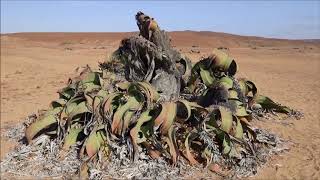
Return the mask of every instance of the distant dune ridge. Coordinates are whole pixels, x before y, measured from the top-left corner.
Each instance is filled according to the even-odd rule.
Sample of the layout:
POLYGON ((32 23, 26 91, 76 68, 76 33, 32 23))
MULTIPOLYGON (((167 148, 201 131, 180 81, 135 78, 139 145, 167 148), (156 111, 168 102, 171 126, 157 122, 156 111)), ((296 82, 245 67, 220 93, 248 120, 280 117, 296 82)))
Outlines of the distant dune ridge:
MULTIPOLYGON (((252 36, 243 36, 230 34, 226 33, 205 31, 174 31, 168 33, 172 39, 173 46, 187 47, 188 46, 215 47, 221 47, 221 46, 230 48, 247 47, 255 48, 260 47, 279 47, 302 46, 306 45, 315 46, 320 46, 320 39, 297 40, 279 39, 271 38, 267 38, 252 36)), ((3 34, 0 36, 7 36, 12 37, 21 38, 32 41, 59 42, 63 42, 70 41, 75 43, 76 42, 86 41, 87 42, 94 42, 98 41, 103 42, 119 41, 123 38, 127 37, 131 35, 138 34, 138 32, 32 32, 28 33, 19 33, 3 34)))

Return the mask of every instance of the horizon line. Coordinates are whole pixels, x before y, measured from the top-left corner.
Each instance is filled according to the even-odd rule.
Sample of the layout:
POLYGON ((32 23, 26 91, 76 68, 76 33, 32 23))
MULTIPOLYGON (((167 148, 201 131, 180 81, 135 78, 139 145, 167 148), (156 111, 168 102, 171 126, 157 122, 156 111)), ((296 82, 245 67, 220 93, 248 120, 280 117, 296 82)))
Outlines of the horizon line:
MULTIPOLYGON (((235 36, 250 37, 261 38, 265 39, 284 40, 320 40, 320 38, 304 38, 298 39, 290 38, 272 37, 263 36, 251 35, 247 35, 235 34, 231 33, 221 32, 206 30, 176 30, 172 31, 165 31, 169 33, 176 32, 194 32, 199 33, 204 32, 215 33, 226 34, 235 36)), ((12 32, 0 33, 1 36, 4 35, 18 34, 29 33, 136 33, 140 31, 26 31, 24 32, 12 32)))

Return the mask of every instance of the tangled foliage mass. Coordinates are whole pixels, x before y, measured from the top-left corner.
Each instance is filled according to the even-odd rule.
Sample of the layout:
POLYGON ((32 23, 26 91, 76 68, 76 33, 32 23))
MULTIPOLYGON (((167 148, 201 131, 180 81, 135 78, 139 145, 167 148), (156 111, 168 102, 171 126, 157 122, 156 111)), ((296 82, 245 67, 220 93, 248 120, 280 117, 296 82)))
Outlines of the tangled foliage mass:
POLYGON ((263 130, 255 128, 249 122, 267 112, 281 113, 298 117, 300 114, 287 107, 276 103, 266 96, 261 95, 253 82, 246 79, 236 79, 237 64, 229 55, 222 51, 214 49, 209 57, 204 58, 192 66, 189 59, 172 49, 168 35, 160 29, 155 20, 139 11, 136 16, 137 23, 141 35, 124 39, 109 61, 100 64, 100 71, 93 71, 88 67, 84 68, 79 77, 69 80, 68 85, 59 91, 59 98, 51 103, 51 108, 37 116, 34 120, 27 125, 25 136, 28 143, 32 145, 39 144, 39 138, 44 137, 54 141, 59 148, 58 156, 61 161, 69 157, 70 153, 77 156, 81 163, 79 174, 85 176, 89 172, 90 177, 96 177, 98 173, 91 170, 101 165, 110 162, 125 159, 133 163, 146 159, 151 163, 155 160, 162 160, 177 167, 183 164, 189 164, 196 167, 201 165, 221 175, 233 174, 242 175, 248 175, 255 172, 258 165, 264 161, 270 150, 280 144, 280 139, 273 135, 263 130))

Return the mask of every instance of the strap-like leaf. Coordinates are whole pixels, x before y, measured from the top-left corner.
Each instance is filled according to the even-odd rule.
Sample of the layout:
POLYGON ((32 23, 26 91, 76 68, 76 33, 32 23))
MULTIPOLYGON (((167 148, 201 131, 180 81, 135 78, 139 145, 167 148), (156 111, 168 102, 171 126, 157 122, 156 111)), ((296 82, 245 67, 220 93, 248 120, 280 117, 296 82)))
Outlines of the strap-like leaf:
POLYGON ((129 88, 130 84, 130 82, 126 81, 122 82, 120 82, 116 84, 116 88, 117 87, 122 90, 127 90, 129 88))
POLYGON ((188 101, 184 100, 178 100, 177 103, 177 115, 180 119, 181 118, 185 120, 188 120, 190 118, 191 114, 191 107, 188 101))
POLYGON ((251 125, 246 117, 238 117, 241 122, 242 122, 247 126, 251 126, 251 125))
POLYGON ((221 129, 228 133, 229 133, 232 127, 232 120, 233 122, 232 112, 225 108, 221 106, 220 105, 219 109, 221 120, 221 129))
POLYGON ((63 109, 63 107, 54 107, 56 108, 52 108, 47 111, 46 112, 44 116, 52 115, 56 115, 60 114, 60 113, 63 109))
POLYGON ((122 135, 126 132, 130 124, 132 124, 132 118, 136 112, 138 107, 138 106, 135 108, 131 108, 127 111, 125 113, 123 117, 122 129, 121 133, 122 131, 122 135))
POLYGON ((208 70, 207 70, 200 68, 200 75, 203 82, 207 87, 209 87, 213 84, 214 80, 214 76, 210 73, 210 69, 208 70))
POLYGON ((67 102, 67 100, 65 99, 59 98, 61 99, 58 99, 54 101, 51 102, 51 108, 63 107, 67 102))
POLYGON ((172 157, 172 160, 173 164, 176 164, 179 154, 179 151, 177 146, 176 137, 176 132, 173 126, 171 126, 169 130, 168 134, 165 138, 166 141, 169 147, 170 153, 172 157))
POLYGON ((180 119, 181 118, 185 120, 188 120, 190 118, 192 111, 192 109, 200 110, 201 111, 206 109, 204 108, 196 103, 197 102, 192 102, 182 99, 181 99, 176 102, 177 106, 177 115, 180 119))
MULTIPOLYGON (((191 76, 188 83, 187 84, 189 88, 193 91, 195 87, 195 83, 199 78, 200 77, 201 79, 200 71, 201 73, 201 69, 204 70, 203 75, 205 77, 207 73, 204 71, 209 71, 207 70, 211 69, 212 63, 212 59, 207 58, 199 61, 192 67, 191 72, 191 76)), ((210 75, 211 78, 208 78, 210 83, 210 79, 214 77, 210 75)), ((214 80, 213 78, 212 81, 214 80)), ((209 82, 208 84, 210 84, 209 82)))
POLYGON ((244 96, 247 96, 251 91, 254 98, 255 97, 257 93, 257 89, 255 85, 252 81, 248 81, 248 80, 241 78, 243 79, 239 79, 238 82, 240 89, 244 96))
POLYGON ((147 105, 150 109, 151 104, 159 99, 160 95, 159 94, 156 90, 150 83, 146 82, 139 82, 137 83, 131 83, 128 89, 129 95, 136 96, 137 96, 137 93, 143 93, 143 95, 146 99, 145 100, 147 103, 147 105))
POLYGON ((76 105, 72 111, 73 112, 70 112, 68 119, 71 119, 75 116, 79 114, 85 113, 86 112, 90 112, 90 111, 87 106, 85 101, 82 102, 76 105))
POLYGON ((101 86, 90 82, 91 83, 87 83, 81 84, 83 89, 84 89, 84 91, 85 93, 92 92, 92 91, 101 89, 101 86))
POLYGON ((138 119, 136 125, 131 129, 130 134, 132 138, 133 142, 135 142, 137 144, 142 142, 145 141, 144 137, 141 130, 141 126, 145 123, 151 120, 152 118, 152 117, 150 114, 149 116, 150 110, 146 110, 148 111, 143 112, 138 119))
POLYGON ((96 72, 90 72, 86 74, 81 81, 83 84, 88 83, 93 83, 97 85, 99 85, 100 81, 99 80, 99 74, 96 72))
POLYGON ((225 76, 223 77, 220 79, 219 79, 218 83, 219 85, 224 87, 228 90, 233 88, 233 80, 229 77, 225 76))
POLYGON ((145 123, 151 120, 153 116, 149 115, 150 111, 151 110, 147 110, 142 113, 141 114, 137 121, 136 125, 130 130, 130 134, 133 146, 134 152, 134 158, 136 161, 138 149, 138 144, 144 142, 146 140, 144 135, 142 131, 141 130, 141 126, 145 123))
POLYGON ((192 132, 188 134, 185 140, 185 143, 184 143, 186 150, 186 156, 189 161, 191 165, 195 165, 200 163, 196 160, 191 152, 190 147, 191 142, 199 136, 197 133, 194 133, 192 132))
POLYGON ((161 110, 160 114, 156 117, 154 125, 154 129, 157 130, 163 122, 167 119, 169 114, 170 114, 170 109, 172 109, 172 107, 177 106, 172 102, 165 102, 161 104, 161 110))
POLYGON ((99 131, 95 131, 91 132, 88 138, 85 143, 85 146, 86 152, 89 158, 90 158, 96 154, 99 150, 101 146, 102 146, 106 139, 106 137, 105 133, 101 130, 99 131))
MULTIPOLYGON (((161 125, 160 130, 161 134, 166 135, 168 132, 170 128, 173 124, 177 113, 177 107, 176 103, 172 102, 168 102, 165 106, 166 114, 164 114, 164 119, 163 117, 161 125)), ((161 123, 161 120, 159 120, 160 121, 161 123)), ((161 116, 161 113, 160 114, 161 116)))
POLYGON ((86 100, 86 104, 89 109, 93 112, 93 102, 95 97, 92 95, 88 93, 84 93, 84 96, 86 100))
POLYGON ((184 73, 182 75, 182 79, 186 84, 189 79, 191 75, 191 69, 192 67, 191 62, 187 57, 183 57, 183 59, 182 57, 178 63, 180 63, 184 68, 184 73))
POLYGON ((136 110, 139 108, 140 104, 136 98, 130 96, 125 104, 120 106, 115 113, 113 119, 112 123, 111 128, 112 133, 119 135, 122 133, 122 130, 126 130, 129 125, 130 120, 133 115, 134 114, 130 112, 126 117, 126 121, 124 121, 124 118, 126 114, 129 110, 136 110))
POLYGON ((235 75, 235 74, 237 70, 237 66, 235 61, 231 58, 224 52, 215 48, 213 51, 213 53, 209 58, 213 59, 214 66, 212 67, 223 72, 229 73, 227 74, 231 76, 235 75))
POLYGON ((235 131, 235 137, 239 139, 243 139, 243 130, 242 125, 240 121, 237 117, 235 117, 237 121, 237 123, 235 131))
POLYGON ((253 96, 254 97, 255 97, 257 93, 257 89, 255 85, 252 81, 246 81, 246 84, 248 88, 249 92, 247 93, 252 92, 253 96))
POLYGON ((43 130, 56 123, 57 123, 57 120, 55 115, 51 114, 47 116, 44 116, 43 118, 36 121, 26 128, 25 135, 28 141, 29 144, 33 138, 42 130, 43 130))
POLYGON ((68 86, 69 87, 66 87, 58 91, 59 95, 59 98, 62 99, 68 100, 72 98, 75 94, 75 89, 68 86))
POLYGON ((72 145, 76 144, 78 136, 79 136, 79 134, 83 129, 84 128, 79 128, 73 127, 75 128, 71 128, 65 138, 64 143, 62 149, 64 150, 68 150, 72 145))
POLYGON ((116 93, 111 93, 108 95, 106 97, 103 104, 103 108, 105 115, 111 117, 113 113, 113 111, 115 107, 115 105, 117 105, 119 100, 123 95, 122 93, 114 92, 116 93))
POLYGON ((98 113, 99 113, 100 107, 101 103, 102 105, 103 98, 101 96, 97 96, 97 94, 93 99, 92 109, 92 113, 95 113, 93 114, 98 113))
POLYGON ((78 97, 74 97, 68 101, 64 107, 64 108, 61 113, 60 118, 62 120, 66 120, 68 119, 70 114, 74 109, 75 108, 76 108, 78 104, 86 100, 85 99, 83 96, 76 96, 78 97))
POLYGON ((254 98, 254 102, 261 105, 263 109, 272 110, 283 113, 290 113, 292 110, 286 106, 281 106, 283 105, 278 104, 273 101, 268 97, 262 95, 258 95, 254 98))
POLYGON ((231 150, 231 144, 229 136, 226 134, 224 134, 223 145, 222 143, 223 147, 223 154, 229 154, 231 150))
POLYGON ((243 103, 238 99, 229 99, 229 103, 233 106, 235 106, 236 109, 234 110, 236 110, 235 115, 239 117, 249 116, 249 114, 248 114, 246 109, 243 103))
POLYGON ((109 94, 108 91, 107 91, 103 89, 101 89, 101 91, 100 89, 96 95, 97 96, 101 97, 103 99, 109 94))
POLYGON ((235 108, 236 113, 235 111, 236 116, 242 117, 247 116, 249 115, 246 110, 245 106, 244 105, 240 100, 238 96, 238 92, 232 89, 229 89, 228 92, 228 97, 229 95, 228 100, 230 105, 231 104, 234 108, 235 106, 235 108))

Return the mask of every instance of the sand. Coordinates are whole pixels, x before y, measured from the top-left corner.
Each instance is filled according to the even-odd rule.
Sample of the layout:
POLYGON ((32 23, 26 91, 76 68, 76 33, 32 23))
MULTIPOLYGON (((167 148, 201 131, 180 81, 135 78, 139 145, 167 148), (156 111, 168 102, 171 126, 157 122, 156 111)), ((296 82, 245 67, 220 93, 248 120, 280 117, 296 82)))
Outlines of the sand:
MULTIPOLYGON (((283 123, 278 120, 256 122, 257 126, 262 127, 277 134, 283 138, 293 142, 289 151, 272 157, 258 172, 252 179, 320 179, 320 80, 320 41, 307 42, 307 41, 268 39, 256 37, 246 37, 221 33, 184 31, 170 33, 173 44, 176 48, 196 62, 202 56, 208 54, 213 47, 225 47, 229 49, 228 53, 236 59, 239 69, 236 77, 245 77, 254 81, 261 93, 269 96, 276 101, 302 111, 305 117, 297 121, 293 119, 283 123)), ((69 77, 77 75, 75 68, 88 64, 97 69, 99 61, 104 61, 111 52, 117 48, 121 39, 135 33, 19 33, 1 35, 1 132, 22 122, 26 116, 37 112, 37 110, 47 108, 50 102, 58 97, 56 91, 66 83, 69 77)), ((12 149, 18 143, 1 137, 1 160, 5 157, 6 153, 12 149)))

